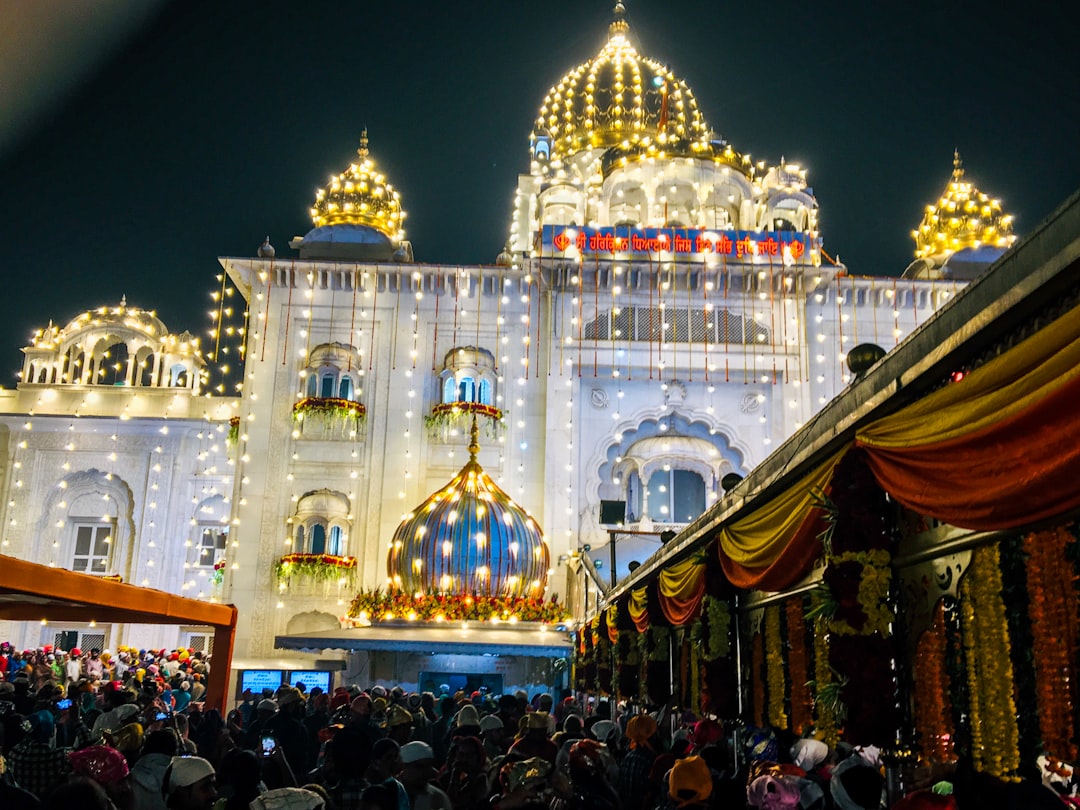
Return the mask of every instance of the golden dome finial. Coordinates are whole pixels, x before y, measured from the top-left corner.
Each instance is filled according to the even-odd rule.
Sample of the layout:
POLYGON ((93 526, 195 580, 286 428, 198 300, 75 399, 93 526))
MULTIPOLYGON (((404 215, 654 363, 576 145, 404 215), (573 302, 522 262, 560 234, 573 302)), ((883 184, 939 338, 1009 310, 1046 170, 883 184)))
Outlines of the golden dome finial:
POLYGON ((609 33, 613 36, 617 34, 625 34, 629 29, 629 25, 625 18, 626 10, 625 5, 619 0, 613 9, 614 19, 609 27, 609 33))
POLYGON ((1003 211, 1000 200, 991 198, 977 188, 967 179, 958 149, 954 149, 953 170, 949 181, 937 202, 927 206, 922 222, 913 234, 916 244, 915 258, 924 259, 935 257, 946 258, 961 250, 984 247, 1009 248, 1017 238, 1012 234, 1013 217, 1003 211))
POLYGON ((362 158, 369 156, 368 133, 366 126, 362 130, 360 140, 360 145, 358 149, 358 155, 362 158))
POLYGON ((470 428, 470 435, 469 444, 467 448, 470 455, 470 463, 476 463, 478 454, 480 449, 479 442, 479 432, 477 418, 475 412, 472 416, 472 420, 470 428))
POLYGON ((362 130, 358 151, 359 159, 340 174, 330 177, 326 187, 317 189, 315 203, 311 210, 312 222, 316 228, 341 224, 371 227, 392 240, 403 240, 405 213, 402 209, 399 194, 378 169, 375 161, 369 154, 367 127, 362 130))

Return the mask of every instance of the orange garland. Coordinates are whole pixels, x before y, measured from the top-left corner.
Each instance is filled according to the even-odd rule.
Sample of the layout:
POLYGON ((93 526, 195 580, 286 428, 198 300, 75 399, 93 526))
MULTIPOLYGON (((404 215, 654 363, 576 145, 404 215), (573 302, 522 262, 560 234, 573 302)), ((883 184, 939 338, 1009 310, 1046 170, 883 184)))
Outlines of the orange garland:
POLYGON ((1076 761, 1078 751, 1075 742, 1073 685, 1079 674, 1076 670, 1078 638, 1077 596, 1073 583, 1073 567, 1065 554, 1065 547, 1074 539, 1063 527, 1027 535, 1022 542, 1027 558, 1027 585, 1035 667, 1038 714, 1043 748, 1047 753, 1067 761, 1076 761))
POLYGON ((802 735, 812 724, 812 700, 808 684, 811 678, 808 667, 807 633, 804 612, 803 598, 800 594, 785 601, 785 613, 788 642, 788 668, 790 679, 791 701, 791 729, 796 733, 802 735))
POLYGON ((955 761, 949 676, 946 665, 947 642, 945 631, 944 602, 939 599, 932 624, 923 634, 918 643, 914 663, 914 715, 915 727, 919 737, 921 759, 923 763, 945 763, 955 761))

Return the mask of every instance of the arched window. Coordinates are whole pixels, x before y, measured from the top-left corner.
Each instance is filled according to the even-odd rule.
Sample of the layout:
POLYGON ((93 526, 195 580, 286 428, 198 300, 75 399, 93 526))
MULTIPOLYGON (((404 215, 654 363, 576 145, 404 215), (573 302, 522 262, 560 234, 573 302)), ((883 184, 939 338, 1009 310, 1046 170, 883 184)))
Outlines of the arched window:
POLYGON ((482 404, 492 406, 492 386, 490 381, 486 379, 481 379, 479 384, 478 391, 479 392, 478 401, 482 404))
POLYGON ((352 380, 348 377, 342 377, 339 388, 339 395, 341 399, 352 400, 352 380))
POLYGON ((334 396, 335 386, 335 376, 331 373, 322 374, 320 392, 319 396, 323 398, 331 398, 334 396))
POLYGON ((453 376, 448 376, 445 380, 443 386, 443 402, 452 402, 456 401, 457 386, 456 381, 453 376))
POLYGON ((458 392, 457 401, 470 402, 474 401, 475 386, 473 378, 465 376, 461 378, 458 384, 458 392))
POLYGON ((343 554, 343 532, 341 526, 332 526, 330 530, 330 538, 327 553, 332 555, 339 556, 343 554))
POLYGON ((294 543, 294 550, 298 553, 305 553, 304 543, 305 545, 305 529, 302 524, 297 527, 294 543))
POLYGON ((314 397, 317 395, 318 383, 317 375, 308 375, 306 387, 306 395, 309 397, 314 397))
POLYGON ((657 470, 650 476, 646 492, 648 518, 658 522, 689 523, 702 514, 706 506, 706 486, 701 476, 695 472, 675 468, 666 470, 657 470))
POLYGON ((326 529, 324 525, 320 524, 316 524, 311 527, 311 554, 322 554, 326 553, 326 529))

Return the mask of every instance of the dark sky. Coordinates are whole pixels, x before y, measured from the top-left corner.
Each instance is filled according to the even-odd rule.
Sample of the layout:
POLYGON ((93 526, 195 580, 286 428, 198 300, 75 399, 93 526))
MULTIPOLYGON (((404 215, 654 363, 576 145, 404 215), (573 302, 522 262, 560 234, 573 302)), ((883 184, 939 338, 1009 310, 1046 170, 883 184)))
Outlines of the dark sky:
MULTIPOLYGON (((527 168, 527 137, 545 91, 573 66, 594 56, 605 40, 611 0, 531 2, 336 2, 177 0, 165 5, 44 116, 0 151, 0 230, 7 299, 0 330, 0 384, 11 385, 31 329, 126 295, 132 304, 155 309, 173 331, 205 332, 218 255, 252 255, 266 233, 284 256, 289 238, 307 232, 314 189, 351 162, 362 126, 369 126, 373 156, 402 194, 417 259, 435 263, 491 262, 506 236, 516 175, 527 168)), ((953 148, 959 147, 970 179, 1013 212, 1022 235, 1080 185, 1080 160, 1076 155, 1080 69, 1075 53, 1080 12, 1070 2, 731 2, 716 0, 628 0, 630 23, 642 52, 670 65, 692 87, 707 123, 755 160, 800 162, 818 197, 825 248, 857 274, 898 275, 913 255, 910 233, 949 178, 953 148)))

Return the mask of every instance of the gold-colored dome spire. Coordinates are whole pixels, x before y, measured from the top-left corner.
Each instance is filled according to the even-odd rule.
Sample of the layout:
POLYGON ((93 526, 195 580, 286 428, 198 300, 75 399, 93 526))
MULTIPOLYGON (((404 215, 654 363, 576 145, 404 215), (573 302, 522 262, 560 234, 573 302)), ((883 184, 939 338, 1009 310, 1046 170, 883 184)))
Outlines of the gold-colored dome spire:
POLYGON ((666 66, 637 52, 630 40, 625 6, 620 1, 615 5, 607 42, 595 57, 571 70, 547 93, 535 123, 535 133, 551 137, 552 157, 567 156, 589 148, 605 149, 620 144, 630 147, 677 142, 695 144, 700 151, 707 147, 708 130, 690 88, 666 66))
POLYGON ((990 198, 965 179, 965 170, 958 150, 954 150, 953 169, 951 177, 937 203, 927 206, 922 223, 912 234, 916 243, 916 258, 946 257, 962 249, 987 246, 1005 248, 1011 246, 1016 238, 1012 233, 1012 216, 1003 212, 1000 200, 990 198))
POLYGON ((612 22, 609 26, 609 31, 610 35, 621 34, 625 35, 629 30, 629 24, 625 18, 626 10, 625 5, 621 2, 617 2, 613 10, 614 18, 612 22))
POLYGON ((395 241, 404 238, 403 222, 406 215, 401 206, 400 195, 379 171, 369 153, 367 128, 361 132, 360 145, 357 151, 359 160, 349 166, 346 171, 330 179, 327 187, 317 190, 315 202, 311 212, 313 224, 317 227, 342 224, 368 226, 395 241))

